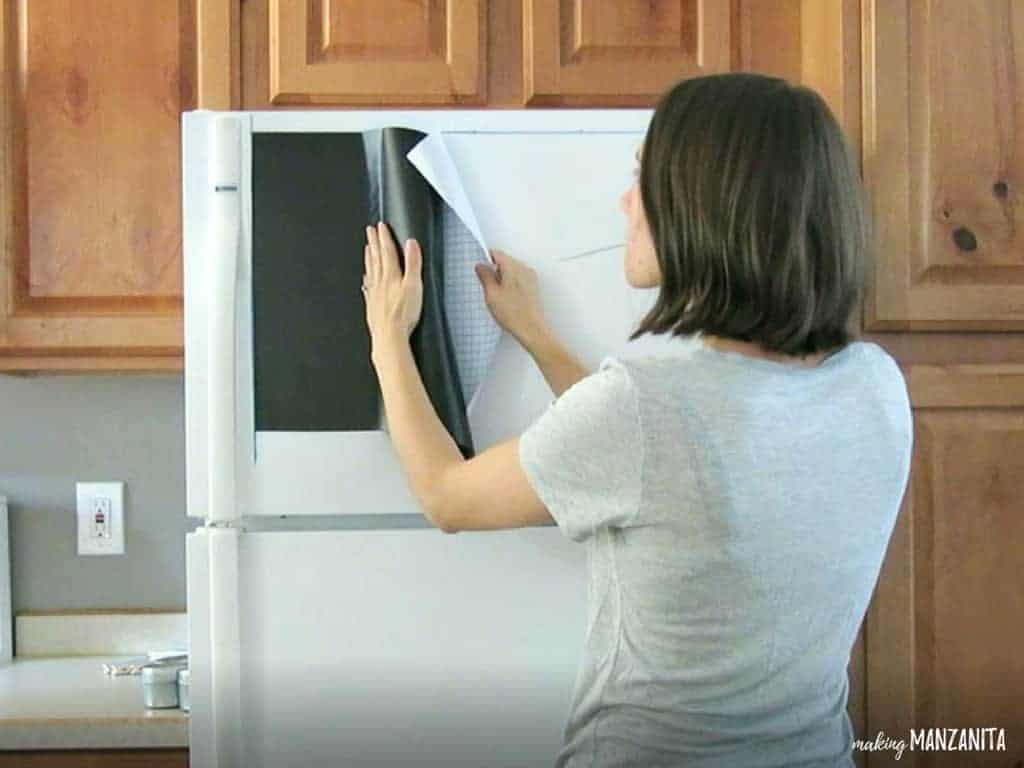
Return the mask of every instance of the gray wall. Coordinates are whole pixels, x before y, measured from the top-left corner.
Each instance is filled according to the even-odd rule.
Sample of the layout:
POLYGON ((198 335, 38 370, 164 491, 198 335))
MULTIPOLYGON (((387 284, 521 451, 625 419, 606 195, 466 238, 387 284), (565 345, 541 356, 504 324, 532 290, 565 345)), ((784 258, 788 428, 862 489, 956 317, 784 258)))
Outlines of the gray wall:
POLYGON ((185 534, 199 524, 185 519, 185 453, 183 377, 179 375, 79 375, 23 377, 0 375, 0 495, 9 497, 13 611, 97 608, 140 608, 185 609, 185 534), (100 557, 76 555, 75 481, 123 481, 125 485, 125 555, 100 557))

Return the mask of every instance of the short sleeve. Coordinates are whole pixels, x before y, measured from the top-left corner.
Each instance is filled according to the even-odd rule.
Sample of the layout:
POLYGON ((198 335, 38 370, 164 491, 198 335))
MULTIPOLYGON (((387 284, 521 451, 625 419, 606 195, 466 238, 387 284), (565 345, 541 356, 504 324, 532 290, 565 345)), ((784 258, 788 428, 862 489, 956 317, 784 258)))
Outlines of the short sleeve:
POLYGON ((601 527, 627 527, 635 522, 640 506, 644 449, 636 390, 627 369, 615 358, 605 358, 597 372, 583 379, 561 394, 519 439, 519 458, 528 480, 564 534, 573 540, 581 541, 595 534, 601 527))

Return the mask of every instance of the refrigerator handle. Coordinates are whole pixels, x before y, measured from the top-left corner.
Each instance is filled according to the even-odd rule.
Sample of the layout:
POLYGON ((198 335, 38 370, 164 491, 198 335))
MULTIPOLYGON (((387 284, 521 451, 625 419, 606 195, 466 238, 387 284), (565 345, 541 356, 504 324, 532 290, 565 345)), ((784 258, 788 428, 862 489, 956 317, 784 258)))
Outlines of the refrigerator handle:
POLYGON ((236 330, 236 294, 241 223, 241 130, 237 118, 222 115, 212 122, 209 175, 212 200, 206 268, 208 299, 208 352, 209 498, 208 521, 213 523, 237 520, 239 516, 235 504, 236 330))

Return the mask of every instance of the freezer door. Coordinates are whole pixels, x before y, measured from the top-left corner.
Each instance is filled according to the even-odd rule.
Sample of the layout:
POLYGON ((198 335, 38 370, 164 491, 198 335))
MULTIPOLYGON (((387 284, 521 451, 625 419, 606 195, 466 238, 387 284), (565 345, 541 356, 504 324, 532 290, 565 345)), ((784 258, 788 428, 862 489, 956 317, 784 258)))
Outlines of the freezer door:
POLYGON ((314 767, 504 768, 552 765, 561 745, 583 644, 586 623, 585 550, 550 527, 506 532, 444 534, 432 529, 250 533, 238 535, 237 560, 228 547, 227 568, 236 570, 237 600, 220 598, 229 616, 211 615, 211 561, 202 529, 190 537, 189 558, 192 675, 191 752, 194 766, 263 768, 314 767), (226 658, 215 636, 232 637, 231 623, 237 622, 237 658, 226 658), (237 721, 225 715, 237 706, 237 721), (217 701, 226 703, 215 718, 217 701))

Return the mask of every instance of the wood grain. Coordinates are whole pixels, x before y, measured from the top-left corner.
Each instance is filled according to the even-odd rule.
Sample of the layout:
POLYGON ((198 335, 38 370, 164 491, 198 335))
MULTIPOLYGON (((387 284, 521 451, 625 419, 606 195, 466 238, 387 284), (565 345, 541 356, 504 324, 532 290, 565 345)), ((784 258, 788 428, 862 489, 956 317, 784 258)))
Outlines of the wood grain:
MULTIPOLYGON (((24 92, 27 178, 28 247, 19 251, 16 302, 21 308, 46 310, 46 299, 59 297, 72 302, 116 297, 124 308, 137 303, 144 308, 151 297, 180 299, 182 290, 178 117, 181 105, 192 101, 191 84, 180 77, 180 28, 165 23, 160 12, 140 13, 130 5, 102 0, 80 0, 72 4, 55 0, 35 0, 28 6, 26 56, 28 86, 24 92)), ((170 0, 159 11, 175 13, 178 0, 170 0)))
POLYGON ((524 100, 528 105, 595 106, 643 106, 652 104, 665 89, 683 78, 730 69, 732 9, 730 3, 713 0, 652 0, 648 3, 629 0, 613 4, 583 0, 523 0, 523 64, 524 100))
POLYGON ((802 43, 805 28, 802 21, 804 6, 803 0, 736 0, 734 22, 734 69, 757 72, 782 77, 793 82, 800 82, 804 69, 803 55, 805 47, 802 43))
POLYGON ((413 57, 425 60, 447 58, 446 24, 447 16, 445 0, 377 0, 373 3, 354 3, 337 0, 312 0, 307 35, 309 61, 327 61, 343 59, 347 57, 413 57))
POLYGON ((0 267, 0 370, 25 369, 27 359, 44 359, 50 369, 60 360, 106 357, 108 366, 113 359, 176 357, 182 357, 182 306, 179 113, 195 104, 195 0, 159 0, 146 6, 102 0, 85 0, 71 4, 50 0, 28 3, 3 0, 0 56, 5 62, 3 162, 0 183, 0 226, 3 245, 0 267))
POLYGON ((1024 79, 1024 59, 1014 53, 1024 49, 1024 6, 1011 0, 932 0, 912 3, 864 1, 864 162, 866 183, 872 192, 877 262, 865 319, 869 330, 1024 330, 1024 243, 1016 233, 1024 208, 1018 186, 1024 179, 1020 147, 1024 145, 1024 125, 1015 113, 1024 79))
MULTIPOLYGON (((915 447, 910 484, 869 613, 867 627, 868 737, 880 732, 909 741, 910 728, 985 726, 1005 728, 1009 752, 972 753, 970 765, 1012 765, 1024 756, 1024 712, 1019 705, 1019 693, 1024 687, 1024 665, 1013 641, 1024 632, 1024 606, 1019 577, 1019 543, 1024 535, 1024 518, 1020 514, 1020 480, 1024 472, 1024 363, 1011 366, 965 366, 907 371, 911 397, 915 404, 915 447)), ((951 752, 916 756, 919 764, 950 766, 965 764, 961 755, 951 752)), ((915 765, 912 753, 897 763, 893 752, 873 754, 869 765, 915 765)))
POLYGON ((488 107, 523 107, 523 31, 522 0, 489 0, 488 6, 487 51, 488 107))
POLYGON ((239 108, 241 97, 240 89, 241 83, 240 49, 241 45, 240 4, 231 0, 198 0, 197 17, 197 108, 226 110, 239 108))
MULTIPOLYGON (((815 11, 814 0, 734 0, 726 5, 729 34, 727 67, 779 75, 800 83, 806 70, 815 72, 813 86, 821 89, 827 100, 842 93, 843 103, 829 103, 838 116, 842 114, 848 137, 855 147, 859 145, 859 18, 856 0, 843 0, 841 26, 831 30, 829 22, 840 22, 840 17, 815 11), (806 54, 822 58, 819 47, 844 62, 842 70, 804 63, 806 54), (802 21, 805 8, 818 15, 815 24, 802 21), (830 86, 830 77, 842 76, 842 82, 830 86)), ((529 32, 524 27, 524 11, 530 10, 525 0, 489 0, 486 4, 486 103, 488 107, 511 108, 527 105, 525 90, 524 44, 529 32)), ((329 106, 313 101, 306 103, 272 103, 270 91, 269 59, 270 0, 246 0, 241 9, 241 102, 243 109, 287 108, 329 106)), ((569 94, 529 102, 538 106, 651 106, 663 89, 686 74, 683 70, 674 70, 649 88, 647 95, 618 91, 608 83, 595 83, 593 98, 569 94)), ((599 3, 596 14, 587 15, 592 37, 622 44, 608 46, 611 55, 622 59, 624 72, 648 67, 641 55, 629 53, 629 37, 613 27, 601 31, 600 24, 608 25, 607 17, 618 12, 599 3)), ((668 53, 666 25, 671 23, 686 5, 675 3, 676 15, 666 14, 656 7, 652 15, 656 42, 660 40, 661 56, 668 53)), ((631 34, 643 34, 644 9, 631 6, 625 12, 632 20, 631 34)), ((345 101, 339 97, 337 103, 356 108, 371 105, 360 97, 345 101)), ((646 50, 643 39, 636 38, 637 47, 646 50)), ((570 42, 576 38, 570 26, 570 42)))

